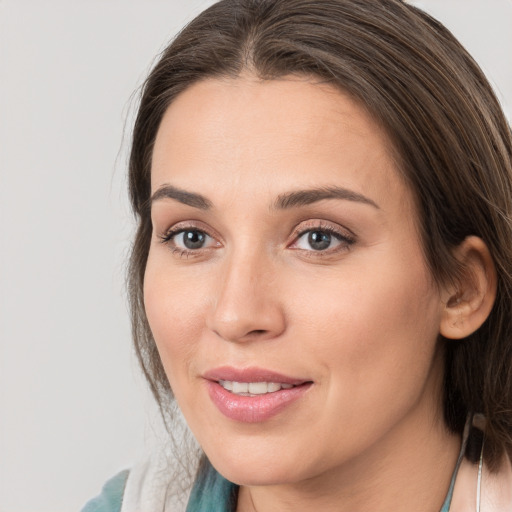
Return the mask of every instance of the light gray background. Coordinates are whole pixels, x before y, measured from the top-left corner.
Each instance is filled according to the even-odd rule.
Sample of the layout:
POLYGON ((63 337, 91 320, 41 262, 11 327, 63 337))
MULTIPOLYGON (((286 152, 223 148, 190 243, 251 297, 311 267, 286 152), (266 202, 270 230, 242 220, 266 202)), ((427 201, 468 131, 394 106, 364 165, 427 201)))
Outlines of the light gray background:
MULTIPOLYGON (((0 0, 0 512, 53 512, 79 510, 86 500, 97 493, 106 479, 138 458, 162 435, 153 404, 140 377, 132 354, 123 281, 127 254, 133 225, 125 194, 126 143, 133 114, 129 99, 147 72, 155 55, 175 31, 212 1, 185 0, 0 0)), ((512 0, 425 0, 414 2, 444 21, 468 48, 491 78, 510 118, 512 99, 512 0)))

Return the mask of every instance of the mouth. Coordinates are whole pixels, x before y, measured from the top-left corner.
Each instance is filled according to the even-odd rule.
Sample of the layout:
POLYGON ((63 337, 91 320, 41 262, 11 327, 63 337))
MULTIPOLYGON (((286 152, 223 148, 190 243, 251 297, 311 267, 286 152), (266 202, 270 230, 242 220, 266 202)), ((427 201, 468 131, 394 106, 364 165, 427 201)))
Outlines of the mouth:
POLYGON ((202 375, 206 379, 209 395, 213 403, 223 415, 234 421, 245 423, 252 423, 263 422, 284 411, 295 402, 301 399, 314 384, 312 380, 290 377, 274 372, 255 368, 241 369, 236 369, 228 367, 222 367, 202 375))

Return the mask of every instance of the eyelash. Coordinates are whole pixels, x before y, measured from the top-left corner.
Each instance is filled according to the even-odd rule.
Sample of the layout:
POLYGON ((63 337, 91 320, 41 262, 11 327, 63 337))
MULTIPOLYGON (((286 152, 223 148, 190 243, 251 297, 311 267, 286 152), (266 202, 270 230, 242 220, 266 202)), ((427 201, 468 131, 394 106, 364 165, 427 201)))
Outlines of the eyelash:
MULTIPOLYGON (((351 233, 346 230, 337 229, 332 226, 320 221, 315 221, 309 226, 301 226, 301 230, 296 230, 293 235, 293 242, 288 246, 294 250, 301 251, 307 257, 325 257, 346 251, 356 242, 356 237, 351 233), (341 243, 333 249, 329 248, 322 250, 292 248, 303 236, 316 231, 328 234, 341 243)), ((186 249, 173 245, 175 239, 179 234, 187 232, 193 232, 200 233, 214 240, 216 238, 206 230, 193 225, 178 225, 173 227, 161 235, 159 235, 160 242, 169 247, 173 254, 180 258, 196 257, 215 247, 203 247, 196 249, 186 249)))

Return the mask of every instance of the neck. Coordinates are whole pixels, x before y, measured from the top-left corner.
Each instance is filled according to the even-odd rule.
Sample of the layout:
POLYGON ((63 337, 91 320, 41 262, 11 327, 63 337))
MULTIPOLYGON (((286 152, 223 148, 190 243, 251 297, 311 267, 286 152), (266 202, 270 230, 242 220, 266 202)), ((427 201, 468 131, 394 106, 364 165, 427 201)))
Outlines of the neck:
POLYGON ((460 449, 460 437, 447 431, 440 414, 436 420, 413 414, 409 418, 405 418, 403 423, 388 433, 378 444, 357 457, 326 473, 304 482, 258 487, 244 487, 240 489, 237 512, 273 512, 321 510, 325 512, 365 512, 369 510, 378 510, 382 512, 438 512, 443 504, 460 449))

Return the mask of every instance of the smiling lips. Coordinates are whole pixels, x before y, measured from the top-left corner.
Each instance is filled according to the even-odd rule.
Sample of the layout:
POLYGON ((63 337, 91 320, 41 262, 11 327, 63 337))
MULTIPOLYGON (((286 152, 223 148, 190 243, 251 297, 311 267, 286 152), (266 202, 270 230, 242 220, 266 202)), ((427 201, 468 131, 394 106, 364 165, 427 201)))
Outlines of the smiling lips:
POLYGON ((255 423, 265 421, 276 415, 289 405, 303 396, 313 383, 302 379, 295 379, 269 371, 252 368, 241 370, 225 367, 205 373, 204 377, 207 381, 207 385, 210 398, 222 414, 233 420, 245 423, 255 423))

